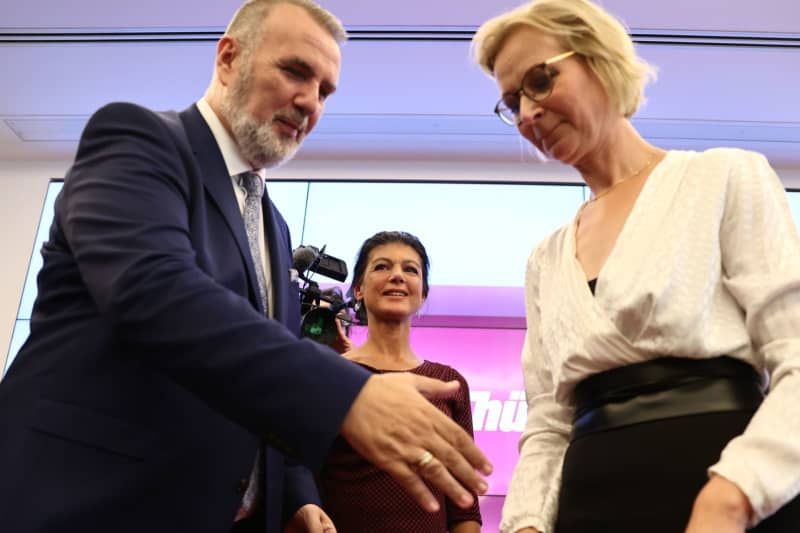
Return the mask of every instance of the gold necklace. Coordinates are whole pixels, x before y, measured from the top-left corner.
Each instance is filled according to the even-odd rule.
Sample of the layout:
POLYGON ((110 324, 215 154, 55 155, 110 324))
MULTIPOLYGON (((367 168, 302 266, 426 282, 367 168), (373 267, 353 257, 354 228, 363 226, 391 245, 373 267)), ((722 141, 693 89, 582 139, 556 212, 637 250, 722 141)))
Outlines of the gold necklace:
POLYGON ((638 176, 651 165, 655 158, 656 154, 651 154, 645 165, 632 174, 618 181, 605 190, 589 199, 589 202, 593 202, 605 196, 611 192, 619 185, 633 178, 638 176))

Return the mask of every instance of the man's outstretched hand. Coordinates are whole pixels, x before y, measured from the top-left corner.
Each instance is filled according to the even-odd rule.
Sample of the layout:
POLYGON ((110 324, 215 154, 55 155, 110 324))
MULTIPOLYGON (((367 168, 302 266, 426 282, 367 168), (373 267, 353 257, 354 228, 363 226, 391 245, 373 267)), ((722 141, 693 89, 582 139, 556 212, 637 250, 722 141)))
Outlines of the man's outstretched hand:
POLYGON ((487 489, 486 481, 476 470, 485 475, 491 474, 492 466, 467 432, 425 398, 452 396, 459 388, 458 381, 447 382, 408 373, 376 374, 369 378, 352 405, 342 425, 341 434, 362 456, 391 475, 428 511, 438 511, 439 505, 422 479, 440 489, 459 506, 468 507, 473 501, 472 491, 483 495, 487 489))

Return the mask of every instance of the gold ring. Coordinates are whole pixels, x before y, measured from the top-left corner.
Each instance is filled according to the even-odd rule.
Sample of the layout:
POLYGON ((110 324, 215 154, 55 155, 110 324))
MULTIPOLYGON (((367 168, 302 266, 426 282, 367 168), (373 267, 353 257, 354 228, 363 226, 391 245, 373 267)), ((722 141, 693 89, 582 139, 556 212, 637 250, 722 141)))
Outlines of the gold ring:
POLYGON ((423 468, 429 464, 434 458, 433 454, 430 451, 426 450, 424 452, 417 462, 417 468, 423 468))

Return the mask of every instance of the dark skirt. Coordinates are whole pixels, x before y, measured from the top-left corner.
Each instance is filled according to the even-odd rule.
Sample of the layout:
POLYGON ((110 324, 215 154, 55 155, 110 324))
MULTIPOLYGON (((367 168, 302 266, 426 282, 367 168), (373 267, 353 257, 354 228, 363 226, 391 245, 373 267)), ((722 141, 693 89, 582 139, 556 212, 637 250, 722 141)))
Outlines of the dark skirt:
MULTIPOLYGON (((718 461, 721 451, 730 440, 744 431, 753 413, 747 412, 722 412, 691 415, 640 423, 585 435, 573 440, 566 452, 563 468, 556 533, 591 533, 596 532, 635 533, 683 533, 687 525, 695 498, 708 479, 707 468, 718 461)), ((800 498, 796 498, 750 531, 757 533, 800 533, 800 498)))

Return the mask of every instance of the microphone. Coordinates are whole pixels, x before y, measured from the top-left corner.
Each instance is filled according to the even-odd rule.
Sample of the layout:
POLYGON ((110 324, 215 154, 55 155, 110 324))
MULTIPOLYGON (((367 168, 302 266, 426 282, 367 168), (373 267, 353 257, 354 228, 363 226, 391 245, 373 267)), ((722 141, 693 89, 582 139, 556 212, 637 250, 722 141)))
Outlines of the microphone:
POLYGON ((318 253, 314 248, 307 246, 302 246, 302 245, 294 250, 292 258, 293 262, 293 267, 298 273, 300 278, 304 278, 305 273, 319 257, 318 253))
POLYGON ((348 274, 347 264, 342 260, 325 253, 325 245, 321 250, 315 247, 301 245, 293 251, 293 268, 298 272, 300 279, 305 279, 304 274, 307 270, 335 280, 340 282, 344 282, 348 274))

